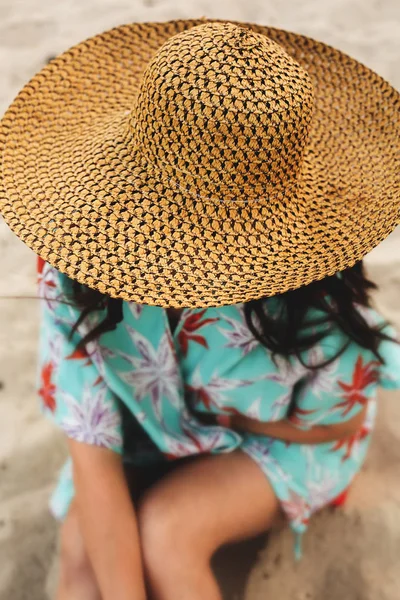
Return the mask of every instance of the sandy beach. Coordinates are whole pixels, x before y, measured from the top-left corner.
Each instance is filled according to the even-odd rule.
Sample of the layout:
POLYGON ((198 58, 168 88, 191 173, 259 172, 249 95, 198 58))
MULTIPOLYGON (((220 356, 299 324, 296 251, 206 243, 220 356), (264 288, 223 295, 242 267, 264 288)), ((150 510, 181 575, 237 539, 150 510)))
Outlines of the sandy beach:
MULTIPOLYGON (((220 570, 225 587, 226 600, 264 600, 272 597, 284 600, 398 600, 400 584, 398 561, 400 554, 400 393, 381 393, 378 426, 373 445, 364 469, 354 484, 346 509, 324 512, 315 518, 305 541, 303 560, 295 565, 292 556, 290 534, 280 531, 272 534, 266 545, 263 540, 228 551, 221 559, 220 570), (239 587, 254 561, 244 594, 239 587)), ((40 0, 0 0, 0 115, 4 112, 19 90, 48 60, 77 42, 122 23, 199 17, 222 18, 262 23, 302 33, 336 46, 369 66, 400 89, 400 4, 398 0, 247 0, 221 0, 217 3, 209 0, 40 0)), ((38 329, 38 305, 35 299, 0 299, 0 600, 40 600, 53 597, 57 527, 47 508, 48 497, 66 452, 61 434, 39 414, 38 400, 34 391, 38 329)), ((399 229, 367 257, 368 272, 379 285, 376 302, 382 313, 400 328, 400 233, 399 229)), ((35 296, 35 256, 0 220, 0 296, 35 296)))

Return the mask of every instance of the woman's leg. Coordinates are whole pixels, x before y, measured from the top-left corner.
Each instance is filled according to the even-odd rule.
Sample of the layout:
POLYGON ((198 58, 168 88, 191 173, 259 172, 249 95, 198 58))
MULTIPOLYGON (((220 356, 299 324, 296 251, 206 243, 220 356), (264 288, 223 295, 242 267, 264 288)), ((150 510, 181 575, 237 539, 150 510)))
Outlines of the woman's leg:
POLYGON ((267 530, 280 514, 279 504, 267 479, 255 462, 244 453, 237 451, 233 453, 203 457, 177 469, 154 486, 143 496, 139 509, 139 525, 147 578, 153 600, 221 600, 221 595, 210 567, 210 560, 215 551, 223 544, 252 537, 267 530))
MULTIPOLYGON (((73 501, 66 518, 61 527, 60 538, 60 574, 56 600, 101 600, 100 592, 96 581, 96 577, 91 565, 86 551, 75 505, 73 501)), ((135 504, 143 491, 163 475, 167 469, 173 468, 173 464, 165 464, 161 462, 150 467, 137 468, 130 464, 125 465, 125 472, 132 499, 135 504)))
POLYGON ((101 600, 101 598, 94 573, 90 564, 79 525, 77 511, 73 502, 65 520, 61 528, 60 553, 60 577, 56 600, 101 600))

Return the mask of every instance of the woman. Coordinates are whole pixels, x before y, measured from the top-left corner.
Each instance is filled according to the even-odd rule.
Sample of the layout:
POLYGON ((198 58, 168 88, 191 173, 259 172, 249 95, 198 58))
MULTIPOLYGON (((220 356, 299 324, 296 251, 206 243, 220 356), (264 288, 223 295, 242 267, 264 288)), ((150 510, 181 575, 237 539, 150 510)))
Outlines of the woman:
POLYGON ((64 518, 62 564, 59 597, 101 597, 136 589, 140 580, 139 536, 152 593, 158 598, 186 597, 219 598, 219 593, 209 567, 210 557, 221 544, 261 533, 269 527, 282 508, 296 533, 302 534, 312 513, 332 502, 345 491, 364 462, 374 421, 377 386, 399 387, 400 347, 385 337, 394 333, 390 327, 381 332, 384 321, 369 307, 368 290, 373 286, 364 276, 361 263, 335 276, 277 297, 240 305, 183 311, 176 328, 171 332, 164 309, 124 302, 108 301, 101 293, 80 286, 40 260, 40 295, 44 296, 41 338, 40 392, 47 413, 67 433, 74 471, 75 495, 70 462, 66 466, 52 503, 54 515, 64 518), (179 467, 146 493, 137 512, 141 534, 135 533, 135 519, 121 462, 121 453, 137 467, 148 468, 166 460, 211 453, 219 453, 179 467), (143 442, 143 436, 123 432, 119 397, 147 431, 156 445, 143 442), (251 307, 260 318, 263 336, 247 325, 245 315, 251 307), (204 426, 202 416, 212 414, 231 429, 225 430, 210 421, 204 426), (123 441, 139 442, 132 455, 123 450, 123 441), (87 551, 94 562, 96 574, 92 571, 87 551), (81 312, 74 301, 87 308, 81 312), (98 574, 106 578, 97 585, 98 574), (121 591, 116 591, 116 582, 121 582, 121 591))
MULTIPOLYGON (((58 598, 145 598, 145 579, 152 598, 219 599, 221 594, 208 566, 210 557, 221 544, 265 531, 282 509, 299 536, 305 529, 311 514, 343 493, 361 466, 367 450, 378 384, 398 386, 399 352, 392 331, 368 305, 368 284, 359 261, 398 224, 398 95, 367 68, 324 45, 280 30, 215 22, 177 22, 119 27, 71 50, 48 65, 15 101, 2 122, 3 166, 2 211, 9 225, 40 256, 42 312, 40 390, 46 411, 66 432, 72 461, 63 473, 52 507, 64 517, 62 573, 58 598), (197 456, 150 488, 137 507, 132 504, 123 470, 124 442, 121 402, 135 418, 167 460, 197 456), (166 309, 184 307, 175 330, 170 329, 166 309), (87 300, 95 310, 80 312, 87 300)), ((156 460, 146 448, 131 459, 144 465, 156 460)))

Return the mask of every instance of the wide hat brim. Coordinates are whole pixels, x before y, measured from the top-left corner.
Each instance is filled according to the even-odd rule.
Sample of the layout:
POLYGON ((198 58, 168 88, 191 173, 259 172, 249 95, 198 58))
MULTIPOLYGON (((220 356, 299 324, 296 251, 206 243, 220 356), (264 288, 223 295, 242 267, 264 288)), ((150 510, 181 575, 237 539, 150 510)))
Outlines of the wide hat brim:
POLYGON ((353 266, 392 232, 400 221, 399 141, 400 137, 400 96, 389 84, 371 70, 345 54, 321 42, 283 30, 247 23, 238 23, 279 43, 310 74, 315 94, 314 113, 299 184, 291 195, 276 202, 225 202, 195 196, 173 186, 168 178, 126 148, 126 123, 146 65, 161 45, 171 36, 200 24, 227 21, 202 19, 123 25, 84 41, 50 62, 23 88, 2 119, 0 130, 0 154, 3 160, 0 181, 0 211, 12 231, 37 254, 67 276, 112 297, 156 306, 193 308, 234 304, 283 293, 353 266))

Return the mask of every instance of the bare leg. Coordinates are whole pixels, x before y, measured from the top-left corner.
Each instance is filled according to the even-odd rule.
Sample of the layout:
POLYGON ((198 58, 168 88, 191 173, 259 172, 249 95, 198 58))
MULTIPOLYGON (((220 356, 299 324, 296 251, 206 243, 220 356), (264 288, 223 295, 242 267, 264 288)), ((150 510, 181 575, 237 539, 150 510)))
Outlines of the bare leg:
POLYGON ((280 515, 279 504, 267 479, 258 466, 244 453, 239 451, 229 454, 201 458, 176 470, 158 483, 143 496, 139 511, 139 522, 146 574, 153 600, 221 600, 221 595, 210 567, 210 560, 215 551, 223 544, 252 537, 267 530, 280 515))
POLYGON ((84 543, 78 521, 77 512, 74 504, 72 504, 68 514, 61 528, 60 577, 56 600, 101 600, 101 596, 96 581, 95 575, 89 561, 84 545, 84 543))
MULTIPOLYGON (((86 551, 74 501, 61 528, 60 558, 60 575, 56 600, 101 600, 101 596, 94 572, 91 565, 86 551)), ((173 469, 173 465, 161 465, 155 467, 138 469, 131 465, 125 465, 125 472, 132 497, 135 505, 143 490, 156 480, 161 477, 167 466, 173 469)))

